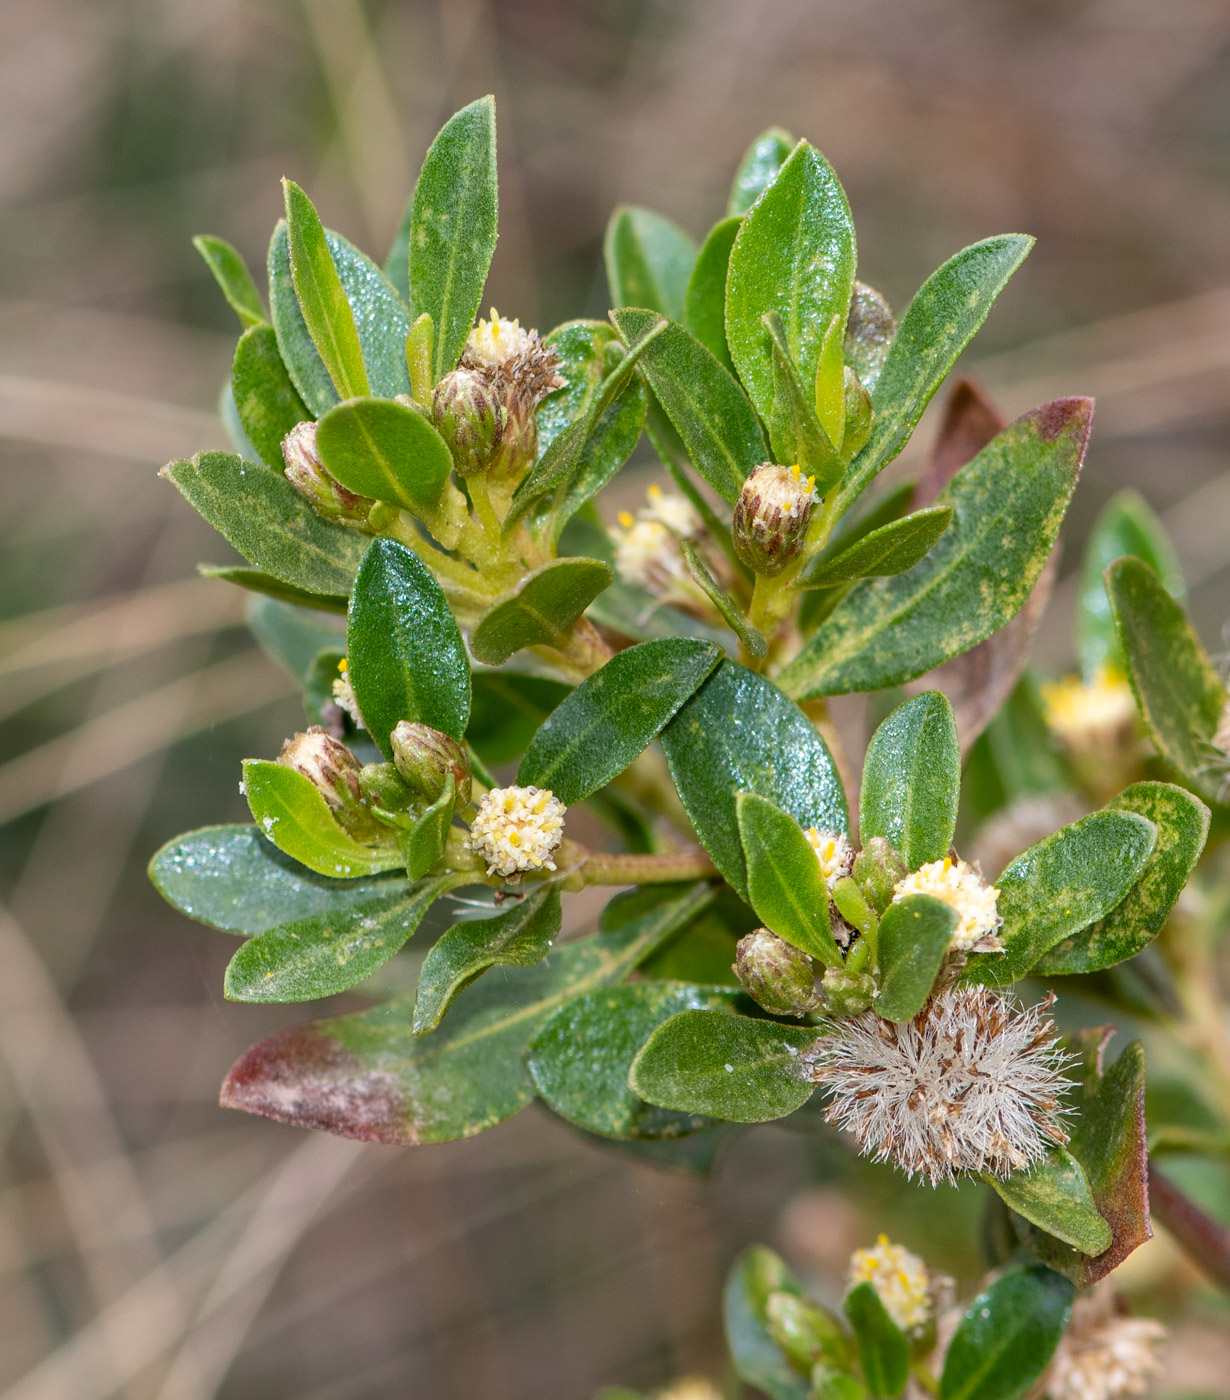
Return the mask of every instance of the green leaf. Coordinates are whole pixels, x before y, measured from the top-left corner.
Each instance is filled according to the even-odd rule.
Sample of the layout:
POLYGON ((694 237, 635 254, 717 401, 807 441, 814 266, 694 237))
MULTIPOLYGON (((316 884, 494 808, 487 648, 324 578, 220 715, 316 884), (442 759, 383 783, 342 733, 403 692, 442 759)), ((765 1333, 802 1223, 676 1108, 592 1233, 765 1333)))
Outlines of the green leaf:
POLYGON ((258 569, 313 594, 337 595, 349 594, 355 571, 368 545, 367 537, 321 519, 281 473, 224 452, 202 452, 190 460, 171 461, 159 474, 172 482, 198 513, 258 569))
MULTIPOLYGON (((774 362, 775 388, 774 410, 768 423, 775 456, 780 461, 799 465, 804 475, 814 478, 815 490, 823 497, 840 481, 844 471, 844 463, 834 444, 834 439, 817 416, 817 389, 804 386, 792 359, 784 327, 778 314, 772 311, 763 318, 771 339, 774 362)), ((840 318, 835 316, 830 325, 830 336, 825 344, 835 344, 840 318)))
POLYGON ((628 1078, 631 1089, 652 1104, 686 1113, 703 1114, 735 1122, 756 1123, 784 1117, 805 1104, 816 1087, 801 1074, 797 1056, 816 1041, 816 1030, 736 1015, 724 1010, 687 1010, 672 1017, 655 1030, 636 1055, 628 1078))
POLYGON ((746 866, 749 901, 765 925, 786 941, 820 960, 827 967, 840 967, 843 959, 830 931, 827 888, 816 853, 797 821, 765 798, 749 792, 735 793, 736 818, 746 866))
POLYGON ((940 1400, 1014 1400, 1025 1393, 1046 1368, 1068 1323, 1074 1295, 1072 1284, 1050 1269, 1032 1267, 1005 1273, 974 1299, 961 1321, 947 1351, 939 1389, 940 1400))
MULTIPOLYGON (((736 501, 744 479, 757 464, 767 460, 768 452, 755 412, 739 384, 706 347, 680 325, 667 324, 642 353, 639 361, 654 393, 684 443, 694 465, 716 491, 730 503, 736 501)), ((630 344, 640 341, 661 322, 650 312, 628 309, 612 311, 612 319, 621 336, 630 344)))
POLYGON ((908 1022, 920 1011, 930 996, 958 919, 956 911, 946 903, 926 895, 911 895, 890 903, 880 921, 877 935, 881 990, 875 1001, 875 1009, 882 1018, 898 1023, 908 1022))
POLYGON ((898 329, 896 320, 886 299, 872 287, 856 279, 846 328, 843 349, 844 359, 870 393, 874 390, 898 329))
POLYGON ((285 177, 283 181, 292 279, 304 322, 339 396, 347 398, 368 394, 369 384, 355 320, 316 211, 306 193, 296 184, 285 177))
POLYGON ((248 606, 246 619, 249 627, 264 651, 297 681, 304 682, 321 651, 325 649, 338 649, 344 647, 344 637, 341 631, 301 608, 270 599, 253 599, 248 606))
POLYGON ((735 177, 728 202, 727 213, 732 216, 741 216, 749 210, 763 192, 776 178, 795 145, 794 138, 780 127, 771 127, 757 137, 743 157, 735 177))
POLYGON ((780 1348, 770 1335, 766 1323, 766 1310, 769 1296, 786 1291, 800 1296, 802 1291, 780 1257, 764 1246, 752 1246, 740 1255, 728 1275, 723 1298, 723 1309, 726 1337, 736 1371, 742 1380, 756 1387, 774 1400, 808 1400, 810 1385, 793 1368, 780 1348))
POLYGON ((904 447, 925 408, 962 351, 985 320, 1000 292, 1031 250, 1034 240, 1026 235, 1010 234, 991 238, 965 248, 941 266, 918 291, 905 312, 876 381, 872 397, 875 416, 870 438, 851 464, 839 503, 839 514, 904 447))
POLYGON ((721 659, 721 650, 712 644, 679 638, 646 642, 617 654, 562 701, 535 735, 518 769, 517 783, 551 789, 569 807, 605 786, 636 758, 702 683, 721 659))
POLYGON ((684 302, 683 325, 728 370, 733 371, 733 366, 726 340, 725 319, 725 294, 730 252, 741 222, 739 217, 730 217, 718 222, 711 230, 700 250, 688 281, 684 302))
POLYGON ((1213 765, 1218 756, 1211 743, 1228 696, 1224 684, 1186 616, 1148 563, 1129 557, 1117 561, 1106 570, 1106 586, 1114 613, 1118 639, 1126 660, 1129 679, 1147 730, 1162 757, 1209 800, 1220 800, 1221 788, 1213 765))
POLYGON ((1103 918, 1056 944, 1035 965, 1035 973, 1045 976, 1092 972, 1110 967, 1135 955, 1157 936, 1196 865, 1206 841, 1210 820, 1209 809, 1197 798, 1177 786, 1143 781, 1127 788, 1108 804, 1110 810, 1133 812, 1151 821, 1157 829, 1157 842, 1140 875, 1124 899, 1103 918))
POLYGON ((1093 406, 1089 399, 1058 400, 1018 419, 954 476, 935 503, 953 508, 953 521, 926 558, 905 574, 858 582, 778 680, 788 692, 805 698, 885 688, 905 682, 966 651, 1004 626, 1024 605, 1053 546, 1076 481, 1088 439, 1093 406))
POLYGON ((845 1298, 843 1307, 855 1334, 864 1376, 871 1395, 875 1397, 896 1397, 903 1393, 909 1378, 910 1352, 908 1339, 889 1315, 871 1282, 863 1282, 852 1288, 845 1298))
POLYGON ((394 869, 404 864, 400 855, 393 847, 366 847, 341 828, 317 787, 304 774, 282 764, 263 760, 245 760, 243 764, 243 786, 249 807, 258 826, 275 846, 313 871, 336 878, 352 878, 394 869))
POLYGON ((279 351, 275 332, 271 326, 262 323, 253 326, 241 336, 236 348, 232 370, 232 389, 236 410, 245 435, 268 466, 279 472, 283 470, 282 440, 298 423, 311 417, 289 377, 279 351))
POLYGON ((1178 559, 1161 523, 1140 494, 1130 489, 1114 494, 1097 519, 1087 541, 1082 559, 1075 623, 1077 646, 1083 674, 1091 680, 1100 667, 1123 664, 1116 638, 1112 613, 1103 576, 1106 569, 1121 556, 1133 556, 1146 562, 1158 575, 1168 593, 1178 600, 1186 590, 1178 559))
POLYGON ((199 235, 192 238, 193 245, 202 257, 244 329, 261 325, 266 319, 262 300, 241 254, 227 241, 213 235, 199 235))
POLYGON ((585 1129, 608 1137, 656 1140, 677 1138, 713 1126, 712 1118, 678 1113, 650 1105, 628 1088, 628 1077, 634 1057, 655 1028, 680 1011, 728 1006, 739 996, 738 991, 655 980, 590 992, 566 1002, 541 1028, 530 1045, 527 1063, 538 1091, 556 1114, 585 1129))
POLYGON ((849 311, 856 259, 854 229, 846 197, 835 174, 820 152, 802 140, 745 218, 731 251, 726 300, 727 339, 732 359, 754 404, 766 419, 772 418, 775 395, 774 352, 762 318, 769 312, 779 313, 784 326, 790 355, 804 384, 815 383, 822 341, 835 315, 844 326, 849 311))
POLYGON ((346 910, 304 918, 277 926, 247 941, 233 957, 225 973, 224 992, 229 1000, 256 1003, 279 1003, 312 1000, 348 990, 366 980, 395 955, 415 931, 433 902, 452 888, 473 881, 473 874, 451 873, 412 887, 402 880, 399 891, 357 904, 346 910))
POLYGON ((735 793, 742 790, 768 798, 803 827, 844 834, 849 826, 842 784, 826 744, 809 720, 772 682, 726 659, 662 732, 661 742, 677 789, 698 836, 726 879, 737 892, 747 897, 746 869, 736 820, 735 793))
POLYGON ((695 242, 671 220, 646 209, 622 205, 613 212, 604 237, 604 260, 613 306, 645 308, 657 311, 676 323, 683 320, 686 289, 697 255, 695 242))
POLYGON ((410 302, 414 318, 430 313, 435 328, 434 373, 437 381, 456 366, 477 313, 497 239, 498 209, 494 97, 486 96, 461 109, 442 128, 428 150, 414 191, 407 235, 410 302))
POLYGON ((413 1031, 417 1036, 436 1030, 461 988, 495 965, 529 967, 540 962, 549 952, 561 927, 560 887, 553 883, 534 887, 521 902, 490 918, 459 923, 442 935, 428 953, 420 973, 413 1018, 413 1031))
POLYGON ((443 592, 428 568, 406 547, 387 538, 374 541, 356 576, 350 607, 348 634, 349 674, 366 730, 386 758, 391 758, 390 733, 401 719, 425 723, 459 740, 464 736, 470 709, 470 672, 464 644, 443 592))
POLYGON ((1111 1227, 1098 1212, 1088 1178, 1082 1166, 1070 1152, 1052 1144, 1043 1160, 1028 1170, 1015 1171, 1007 1180, 988 1175, 984 1178, 1011 1209, 1049 1234, 1088 1255, 1098 1255, 1108 1248, 1112 1240, 1111 1227))
POLYGON ((509 968, 462 991, 440 1030, 420 1038, 412 1030, 412 1000, 406 997, 367 1012, 283 1030, 250 1050, 232 1069, 222 1089, 222 1104, 300 1126, 321 1129, 352 1138, 395 1144, 441 1142, 474 1135, 510 1117, 530 1102, 536 1091, 523 1062, 524 1050, 540 1026, 570 997, 619 982, 657 946, 692 919, 712 898, 712 891, 702 884, 682 891, 676 886, 614 899, 604 912, 600 934, 558 947, 549 960, 528 968, 509 968))
POLYGON ((349 599, 343 594, 330 595, 310 593, 261 571, 239 566, 218 566, 197 564, 197 572, 203 577, 219 579, 256 593, 290 604, 332 613, 346 614, 349 599))
POLYGON ((165 899, 176 909, 194 919, 229 932, 254 935, 294 921, 318 918, 325 921, 346 916, 351 910, 381 905, 405 889, 404 877, 398 874, 358 879, 337 880, 322 876, 286 856, 269 842, 253 824, 209 826, 186 834, 164 845, 151 859, 148 876, 165 899))
POLYGON ((828 587, 866 577, 885 577, 900 574, 910 569, 924 558, 948 527, 954 514, 952 506, 935 506, 890 522, 863 535, 848 546, 827 559, 818 559, 801 570, 795 585, 802 588, 828 587))
MULTIPOLYGON (((410 328, 410 317, 399 294, 371 261, 340 235, 326 229, 325 240, 356 326, 370 392, 385 398, 411 391, 405 355, 405 340, 410 328)), ((298 301, 292 277, 286 222, 279 221, 272 238, 269 251, 270 310, 281 355, 293 383, 314 417, 320 415, 338 401, 339 395, 312 339, 298 301)))
POLYGON ((737 603, 715 580, 699 553, 689 539, 679 539, 680 551, 692 577, 745 648, 754 657, 761 658, 767 654, 767 642, 762 632, 747 621, 737 603))
POLYGON ((914 697, 897 708, 875 731, 864 761, 860 802, 860 832, 864 844, 872 837, 883 837, 904 856, 910 871, 945 857, 952 846, 958 809, 961 759, 955 717, 948 698, 935 690, 914 697))
POLYGON ((1142 872, 1157 840, 1157 828, 1151 821, 1131 811, 1104 809, 1070 824, 1017 856, 998 878, 998 910, 1003 923, 997 933, 1006 951, 974 956, 966 972, 966 980, 1003 986, 1025 975, 1049 949, 1110 912, 1119 904, 1142 872))
POLYGON ((440 794, 414 822, 404 840, 407 873, 411 880, 418 880, 427 874, 442 858, 450 829, 456 801, 455 778, 450 772, 440 794))
POLYGON ((562 651, 570 642, 573 627, 596 596, 613 581, 613 571, 603 562, 579 557, 555 560, 527 574, 511 595, 493 604, 481 615, 470 632, 471 650, 477 661, 498 667, 519 649, 543 644, 562 651))
POLYGON ((538 728, 571 691, 571 686, 547 678, 492 671, 478 671, 473 675, 472 707, 466 738, 488 764, 511 762, 524 754, 538 728))
POLYGON ((319 420, 316 445, 326 469, 345 487, 357 494, 396 504, 424 519, 433 516, 453 466, 450 451, 435 427, 421 412, 393 400, 367 397, 348 400, 327 411, 319 420))

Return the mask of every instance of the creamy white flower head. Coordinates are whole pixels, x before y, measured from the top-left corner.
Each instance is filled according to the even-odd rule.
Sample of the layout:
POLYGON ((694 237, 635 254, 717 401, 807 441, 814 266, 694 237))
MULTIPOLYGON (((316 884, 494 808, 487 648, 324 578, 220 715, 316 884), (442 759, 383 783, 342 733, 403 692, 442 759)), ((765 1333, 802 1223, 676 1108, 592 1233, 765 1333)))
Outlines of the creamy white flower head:
POLYGON ((802 1059, 806 1074, 829 1091, 826 1119, 856 1136, 862 1155, 896 1165, 910 1176, 923 1175, 934 1185, 964 1173, 988 1172, 1002 1178, 1041 1159, 1049 1143, 1068 1141, 1057 1116, 1067 1111, 1060 1097, 1071 1085, 1061 1072, 1069 1059, 1057 1042, 1047 1011, 1051 1002, 1022 1012, 1002 996, 982 987, 956 987, 936 995, 910 1023, 894 1024, 869 1011, 856 1018, 835 1020, 802 1059))
POLYGON ((338 664, 339 676, 333 680, 332 693, 335 702, 353 721, 359 728, 366 728, 360 713, 352 682, 349 676, 347 659, 343 658, 338 664))
POLYGON ((1114 1293, 1107 1282, 1090 1296, 1076 1298, 1071 1319, 1038 1389, 1050 1400, 1117 1400, 1146 1394, 1150 1381, 1162 1372, 1161 1348, 1167 1334, 1165 1326, 1155 1320, 1121 1315, 1116 1311, 1114 1293))
POLYGON ((1082 750, 1104 747, 1131 732, 1136 716, 1136 708, 1131 689, 1124 675, 1115 667, 1103 666, 1097 670, 1092 680, 1087 682, 1074 675, 1042 683, 1040 690, 1048 726, 1060 741, 1072 749, 1082 750))
POLYGON ((522 330, 517 319, 502 318, 493 306, 490 310, 490 320, 479 319, 470 332, 465 349, 469 357, 492 369, 499 369, 518 356, 532 352, 540 342, 537 331, 522 330))
POLYGON ((470 834, 470 846, 488 865, 488 873, 509 877, 544 868, 554 870, 553 855, 562 842, 565 806, 550 790, 528 785, 490 790, 481 800, 470 834))
POLYGON ((929 895, 949 905, 958 914, 958 921, 950 940, 949 948, 968 951, 993 935, 1000 923, 997 907, 998 889, 986 883, 975 869, 964 861, 947 857, 942 860, 928 863, 906 876, 894 886, 893 899, 898 900, 913 894, 929 895))
POLYGON ((839 880, 851 874, 854 858, 853 848, 845 834, 819 830, 813 826, 804 832, 816 854, 828 889, 830 893, 839 880))
POLYGON ((703 523, 693 504, 681 494, 674 492, 666 492, 655 482, 647 488, 647 505, 637 513, 642 521, 655 521, 663 525, 676 536, 690 539, 702 533, 703 523))
POLYGON ((847 1288, 851 1289, 864 1282, 870 1282, 874 1287, 885 1309, 898 1327, 907 1332, 921 1330, 931 1320, 933 1309, 930 1275, 922 1259, 899 1245, 891 1243, 886 1235, 880 1234, 873 1249, 856 1249, 850 1259, 847 1288))
POLYGON ((615 545, 615 559, 617 570, 625 582, 658 593, 665 592, 675 580, 683 581, 689 577, 677 539, 670 529, 658 520, 635 520, 628 512, 620 512, 618 529, 612 531, 615 545))

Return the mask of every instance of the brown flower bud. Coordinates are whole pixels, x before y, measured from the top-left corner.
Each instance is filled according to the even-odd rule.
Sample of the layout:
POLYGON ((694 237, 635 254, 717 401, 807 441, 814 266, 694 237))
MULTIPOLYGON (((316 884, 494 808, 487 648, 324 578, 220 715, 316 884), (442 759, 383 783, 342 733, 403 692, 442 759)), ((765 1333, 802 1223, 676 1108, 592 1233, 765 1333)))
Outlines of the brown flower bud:
POLYGON ((341 826, 358 839, 370 839, 382 834, 383 829, 373 816, 364 799, 359 780, 361 765, 352 752, 319 725, 315 725, 285 741, 277 762, 304 775, 315 785, 341 826))
POLYGON ((456 806, 461 809, 468 805, 471 797, 471 774, 469 760, 463 747, 446 734, 422 723, 401 721, 392 732, 390 740, 397 770, 404 781, 432 802, 441 795, 448 773, 452 774, 455 782, 456 806))
POLYGON ((734 972, 749 995, 764 1009, 773 1013, 801 1016, 816 1006, 813 965, 810 957, 765 928, 759 928, 738 941, 734 972))
POLYGON ((779 574, 800 551, 807 530, 814 501, 814 479, 801 477, 798 466, 788 467, 766 463, 756 467, 745 481, 734 509, 732 539, 738 556, 757 574, 771 577, 779 574))
POLYGON ((362 527, 367 524, 369 512, 376 503, 373 499, 349 491, 326 470, 317 449, 317 423, 309 420, 297 424, 283 440, 281 445, 287 479, 324 519, 362 527))
POLYGON ((486 372, 462 366, 444 376, 435 387, 432 404, 432 420, 450 448, 456 469, 462 475, 476 475, 490 470, 500 451, 505 427, 505 411, 498 389, 486 372))

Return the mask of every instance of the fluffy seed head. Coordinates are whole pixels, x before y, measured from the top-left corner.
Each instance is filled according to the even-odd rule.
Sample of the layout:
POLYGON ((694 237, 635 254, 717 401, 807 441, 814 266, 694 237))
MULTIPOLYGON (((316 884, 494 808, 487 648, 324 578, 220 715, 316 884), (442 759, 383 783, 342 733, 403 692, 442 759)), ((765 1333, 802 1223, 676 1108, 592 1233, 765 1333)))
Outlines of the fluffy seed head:
POLYGON ((806 830, 805 834, 817 856, 823 877, 830 892, 839 880, 850 875, 854 860, 854 850, 845 834, 819 830, 813 827, 806 830))
POLYGON ((922 1259, 899 1245, 891 1243, 886 1235, 880 1234, 873 1249, 856 1249, 850 1259, 847 1288, 851 1289, 864 1282, 870 1282, 893 1321, 905 1332, 921 1330, 931 1320, 933 1309, 930 1275, 922 1259))
POLYGON ((470 846, 488 864, 488 873, 517 878, 523 872, 545 868, 555 870, 553 856, 563 838, 564 805, 550 790, 528 785, 490 790, 482 799, 471 829, 470 846))
POLYGON ((1074 1304, 1070 1323, 1062 1338, 1039 1388, 1051 1400, 1121 1400, 1125 1397, 1144 1395, 1151 1380, 1162 1373, 1161 1347, 1167 1335, 1165 1326, 1152 1319, 1128 1317, 1117 1313, 1114 1293, 1106 1284, 1087 1297, 1078 1297, 1074 1304))
POLYGON ((1075 674, 1044 683, 1040 687, 1048 727, 1064 745, 1077 752, 1098 751, 1115 747, 1131 737, 1136 717, 1136 708, 1131 690, 1122 672, 1117 667, 1102 666, 1088 683, 1075 674))
POLYGON ((980 951, 999 946, 990 940, 1000 923, 997 907, 998 889, 984 882, 978 872, 964 861, 947 858, 926 864, 896 883, 893 893, 894 901, 915 894, 925 894, 941 900, 956 911, 959 919, 948 946, 955 950, 970 951, 982 944, 980 951))
POLYGON ((778 575, 801 549, 816 497, 814 478, 801 476, 799 466, 787 467, 766 462, 754 468, 745 481, 734 509, 731 537, 739 557, 758 574, 768 576, 778 575))
POLYGON ((955 987, 938 994, 910 1023, 894 1024, 869 1011, 853 1019, 834 1021, 803 1059, 811 1078, 829 1091, 828 1121, 856 1135, 861 1153, 878 1162, 892 1162, 909 1176, 922 1175, 934 1185, 963 1173, 988 1172, 1002 1178, 1041 1159, 1048 1143, 1068 1141, 1057 1116, 1067 1111, 1060 1098, 1070 1085, 1061 1072, 1069 1059, 1057 1043, 1046 1005, 1022 1011, 1002 996, 982 987, 955 987))

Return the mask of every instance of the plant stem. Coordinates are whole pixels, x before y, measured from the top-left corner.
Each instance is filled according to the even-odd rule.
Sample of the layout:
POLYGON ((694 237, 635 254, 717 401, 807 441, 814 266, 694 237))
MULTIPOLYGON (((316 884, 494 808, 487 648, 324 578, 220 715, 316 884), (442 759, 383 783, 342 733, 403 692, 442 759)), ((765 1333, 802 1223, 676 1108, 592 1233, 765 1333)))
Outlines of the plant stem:
POLYGON ((1151 1211, 1193 1260, 1222 1288, 1230 1292, 1230 1231, 1207 1215, 1168 1179, 1160 1174, 1149 1158, 1149 1191, 1151 1211))
POLYGON ((645 854, 594 852, 570 842, 565 842, 560 863, 581 878, 580 883, 587 885, 638 885, 713 878, 719 873, 703 849, 677 853, 645 854))

